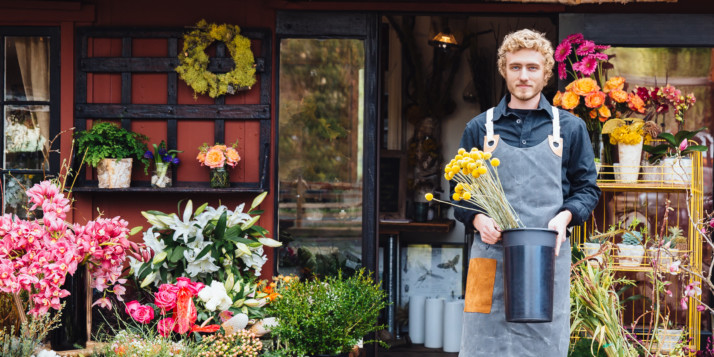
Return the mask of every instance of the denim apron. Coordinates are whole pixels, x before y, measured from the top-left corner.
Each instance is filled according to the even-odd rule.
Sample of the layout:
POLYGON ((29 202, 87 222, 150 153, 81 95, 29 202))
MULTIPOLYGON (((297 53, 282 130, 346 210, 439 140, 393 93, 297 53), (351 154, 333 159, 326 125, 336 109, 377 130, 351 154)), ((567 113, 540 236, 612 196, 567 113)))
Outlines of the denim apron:
MULTIPOLYGON (((569 318, 570 312, 569 289, 569 272, 571 261, 570 245, 567 240, 561 246, 555 269, 554 302, 553 321, 549 323, 513 323, 505 321, 503 270, 503 247, 500 241, 493 245, 483 243, 477 232, 470 253, 470 258, 488 258, 496 260, 496 269, 490 313, 464 312, 460 357, 489 356, 524 356, 543 357, 566 356, 569 344, 569 318)), ((501 161, 498 172, 508 200, 514 208, 526 228, 547 228, 548 222, 558 213, 563 201, 561 174, 563 141, 560 135, 559 111, 553 106, 553 133, 541 143, 529 148, 517 148, 500 141, 493 131, 493 108, 488 110, 487 115, 484 151, 490 152, 501 161)), ((475 279, 475 272, 469 272, 467 279, 475 279)))

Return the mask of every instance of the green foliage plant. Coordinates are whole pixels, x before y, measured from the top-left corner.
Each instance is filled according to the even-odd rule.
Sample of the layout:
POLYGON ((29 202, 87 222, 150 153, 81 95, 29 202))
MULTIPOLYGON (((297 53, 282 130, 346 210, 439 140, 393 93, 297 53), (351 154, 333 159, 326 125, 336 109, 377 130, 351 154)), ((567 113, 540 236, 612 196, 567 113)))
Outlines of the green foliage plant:
POLYGON ((149 163, 148 159, 143 156, 147 149, 147 145, 148 137, 142 134, 129 131, 110 122, 98 122, 93 125, 91 129, 77 132, 74 134, 79 156, 84 156, 84 161, 89 165, 96 168, 100 161, 104 159, 115 159, 132 158, 141 162, 144 166, 144 172, 148 174, 148 167, 149 163))
POLYGON ((701 131, 706 129, 706 126, 693 131, 681 130, 674 134, 663 132, 656 137, 664 142, 655 146, 647 145, 643 145, 643 150, 649 154, 649 158, 648 161, 653 164, 662 159, 668 157, 684 157, 695 151, 703 152, 709 149, 704 145, 688 145, 682 150, 680 146, 684 140, 689 141, 701 131))
MULTIPOLYGON (((272 334, 284 348, 280 351, 282 356, 298 356, 320 354, 334 355, 349 352, 363 338, 369 333, 385 328, 376 323, 382 309, 387 306, 387 295, 362 267, 355 275, 345 278, 340 271, 336 276, 327 277, 323 280, 318 279, 306 281, 294 280, 279 290, 280 296, 270 305, 271 313, 277 320, 277 325, 272 327, 272 334)), ((376 341, 364 341, 370 343, 376 341)))
MULTIPOLYGON (((27 320, 21 323, 19 330, 12 326, 8 329, 4 328, 0 331, 0 356, 5 357, 27 357, 34 356, 38 348, 42 346, 46 337, 51 330, 57 327, 60 321, 61 312, 54 314, 45 314, 36 318, 29 314, 27 320)), ((65 307, 63 302, 62 307, 65 307)))

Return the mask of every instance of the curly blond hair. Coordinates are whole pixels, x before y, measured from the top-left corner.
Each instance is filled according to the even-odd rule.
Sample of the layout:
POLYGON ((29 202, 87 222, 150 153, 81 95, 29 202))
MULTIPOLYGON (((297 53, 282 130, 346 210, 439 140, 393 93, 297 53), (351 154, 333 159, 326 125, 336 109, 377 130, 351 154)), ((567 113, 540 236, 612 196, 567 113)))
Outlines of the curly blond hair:
POLYGON ((498 50, 497 66, 500 74, 505 78, 506 62, 506 54, 515 52, 524 49, 531 49, 537 51, 543 55, 545 59, 544 68, 546 83, 552 75, 554 63, 554 50, 550 41, 546 38, 544 33, 538 32, 528 29, 524 29, 508 34, 504 39, 498 50))

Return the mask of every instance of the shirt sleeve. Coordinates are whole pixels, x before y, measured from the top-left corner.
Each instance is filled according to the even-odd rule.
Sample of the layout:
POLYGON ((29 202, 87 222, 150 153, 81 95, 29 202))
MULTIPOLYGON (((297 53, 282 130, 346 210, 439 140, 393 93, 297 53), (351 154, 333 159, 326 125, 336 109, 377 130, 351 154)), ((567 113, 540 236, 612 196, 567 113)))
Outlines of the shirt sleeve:
POLYGON ((600 196, 601 192, 596 182, 597 173, 595 168, 594 155, 590 139, 585 125, 581 120, 577 120, 575 127, 569 138, 569 158, 565 172, 569 188, 560 211, 569 210, 572 214, 572 219, 569 226, 576 226, 581 224, 587 220, 597 204, 600 196))
MULTIPOLYGON (((466 201, 455 201, 452 197, 456 183, 452 180, 450 183, 449 198, 454 205, 454 216, 456 219, 464 224, 467 230, 474 230, 473 224, 473 220, 477 212, 472 210, 459 207, 459 205, 476 209, 480 208, 478 206, 466 201)), ((484 136, 481 126, 477 124, 477 119, 472 119, 467 125, 462 136, 459 147, 469 151, 474 147, 482 150, 481 140, 478 139, 484 136)))

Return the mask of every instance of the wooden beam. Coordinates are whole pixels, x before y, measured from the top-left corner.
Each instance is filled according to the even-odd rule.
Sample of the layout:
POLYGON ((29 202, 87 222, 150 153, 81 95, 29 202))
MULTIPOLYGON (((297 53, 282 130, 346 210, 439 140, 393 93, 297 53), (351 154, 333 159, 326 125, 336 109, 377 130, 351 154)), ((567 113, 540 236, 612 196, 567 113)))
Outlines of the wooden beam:
POLYGON ((213 120, 217 119, 234 120, 271 120, 269 105, 254 104, 236 105, 175 105, 153 104, 115 104, 93 103, 91 104, 76 104, 75 109, 75 118, 80 119, 174 119, 202 119, 213 120))

